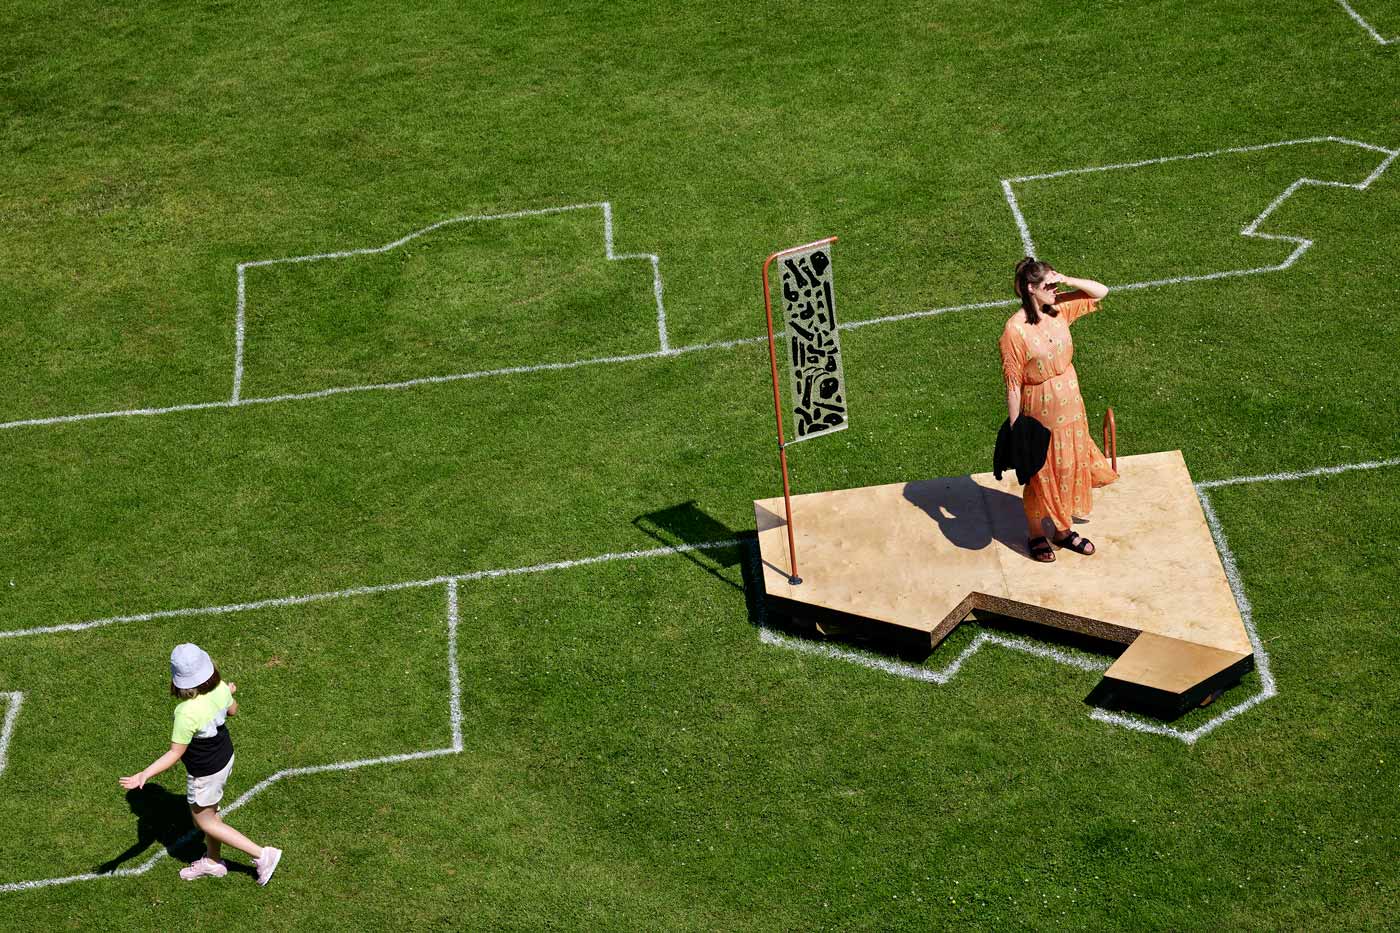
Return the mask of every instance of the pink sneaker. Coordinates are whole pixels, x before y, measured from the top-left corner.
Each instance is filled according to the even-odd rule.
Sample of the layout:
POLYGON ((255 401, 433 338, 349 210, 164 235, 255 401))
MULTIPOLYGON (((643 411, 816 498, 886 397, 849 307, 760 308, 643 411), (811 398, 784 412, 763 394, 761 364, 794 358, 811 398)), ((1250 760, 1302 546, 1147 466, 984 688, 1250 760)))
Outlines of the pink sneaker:
POLYGON ((257 874, 257 884, 264 886, 269 882, 283 854, 281 849, 264 846, 261 857, 254 859, 254 864, 257 874))
POLYGON ((218 878, 223 877, 227 874, 227 867, 223 861, 215 861, 205 856, 179 871, 179 876, 184 880, 191 881, 206 876, 218 878))

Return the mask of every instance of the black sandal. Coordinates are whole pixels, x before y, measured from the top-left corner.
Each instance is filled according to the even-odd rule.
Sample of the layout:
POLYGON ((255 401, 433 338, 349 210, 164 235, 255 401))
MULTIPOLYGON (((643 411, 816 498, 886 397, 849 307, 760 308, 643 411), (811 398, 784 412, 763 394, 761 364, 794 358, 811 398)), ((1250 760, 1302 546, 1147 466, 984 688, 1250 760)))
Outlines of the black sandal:
POLYGON ((1028 547, 1031 558, 1039 562, 1047 563, 1055 561, 1056 557, 1048 539, 1044 536, 1029 539, 1028 547))
POLYGON ((1068 549, 1082 555, 1089 556, 1096 552, 1096 548, 1090 540, 1081 536, 1071 529, 1063 538, 1053 539, 1054 546, 1068 549))

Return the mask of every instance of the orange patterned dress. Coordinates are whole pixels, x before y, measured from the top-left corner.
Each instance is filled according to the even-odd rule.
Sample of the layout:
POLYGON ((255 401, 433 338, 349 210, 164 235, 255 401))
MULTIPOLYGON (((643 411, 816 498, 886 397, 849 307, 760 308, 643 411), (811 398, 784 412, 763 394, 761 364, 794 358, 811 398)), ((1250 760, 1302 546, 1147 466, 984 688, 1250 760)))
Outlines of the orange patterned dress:
POLYGON ((1068 325, 1097 309, 1099 301, 1074 292, 1059 294, 1056 301, 1057 318, 1042 313, 1035 327, 1025 323, 1019 313, 1006 323, 1000 341, 1003 374, 1007 387, 1020 389, 1022 415, 1032 415, 1052 433, 1045 464, 1024 488, 1023 502, 1031 538, 1043 535, 1042 520, 1050 517, 1058 534, 1070 529, 1073 516, 1087 517, 1092 509, 1092 489, 1114 482, 1118 476, 1092 438, 1073 362, 1073 345, 1068 325))

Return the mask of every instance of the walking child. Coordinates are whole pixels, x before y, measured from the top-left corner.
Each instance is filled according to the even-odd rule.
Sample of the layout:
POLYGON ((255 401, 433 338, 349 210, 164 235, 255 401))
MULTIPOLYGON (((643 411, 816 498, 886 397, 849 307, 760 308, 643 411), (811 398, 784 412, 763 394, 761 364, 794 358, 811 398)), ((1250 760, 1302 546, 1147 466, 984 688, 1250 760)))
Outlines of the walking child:
POLYGON ((187 800, 195 823, 206 836, 206 855, 180 871, 180 878, 191 881, 204 876, 223 877, 228 870, 220 855, 224 843, 253 856, 258 885, 268 884, 283 854, 279 848, 257 845, 222 820, 218 807, 233 766, 234 750, 225 717, 237 714, 238 705, 233 696, 237 685, 224 682, 208 654, 193 643, 177 645, 171 655, 171 694, 182 701, 175 707, 170 749, 140 772, 118 779, 122 787, 130 790, 142 788, 146 781, 183 760, 187 774, 187 800))

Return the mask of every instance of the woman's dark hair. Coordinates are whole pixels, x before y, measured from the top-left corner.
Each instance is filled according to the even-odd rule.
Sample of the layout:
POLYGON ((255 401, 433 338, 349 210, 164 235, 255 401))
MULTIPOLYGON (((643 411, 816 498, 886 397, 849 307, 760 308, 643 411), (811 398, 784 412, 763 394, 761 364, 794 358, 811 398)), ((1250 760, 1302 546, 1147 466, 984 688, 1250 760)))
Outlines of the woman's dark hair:
POLYGON ((177 688, 172 680, 170 689, 171 695, 181 700, 188 700, 210 692, 216 688, 221 682, 220 672, 215 666, 212 674, 209 679, 196 687, 188 688, 177 688))
MULTIPOLYGON (((1014 290, 1021 303, 1028 323, 1035 326, 1039 320, 1039 310, 1035 299, 1030 290, 1030 285, 1040 285, 1046 277, 1053 269, 1049 264, 1038 260, 1033 257, 1027 256, 1018 262, 1015 268, 1014 290)), ((1058 311, 1053 304, 1046 304, 1043 311, 1051 317, 1058 316, 1058 311)))

